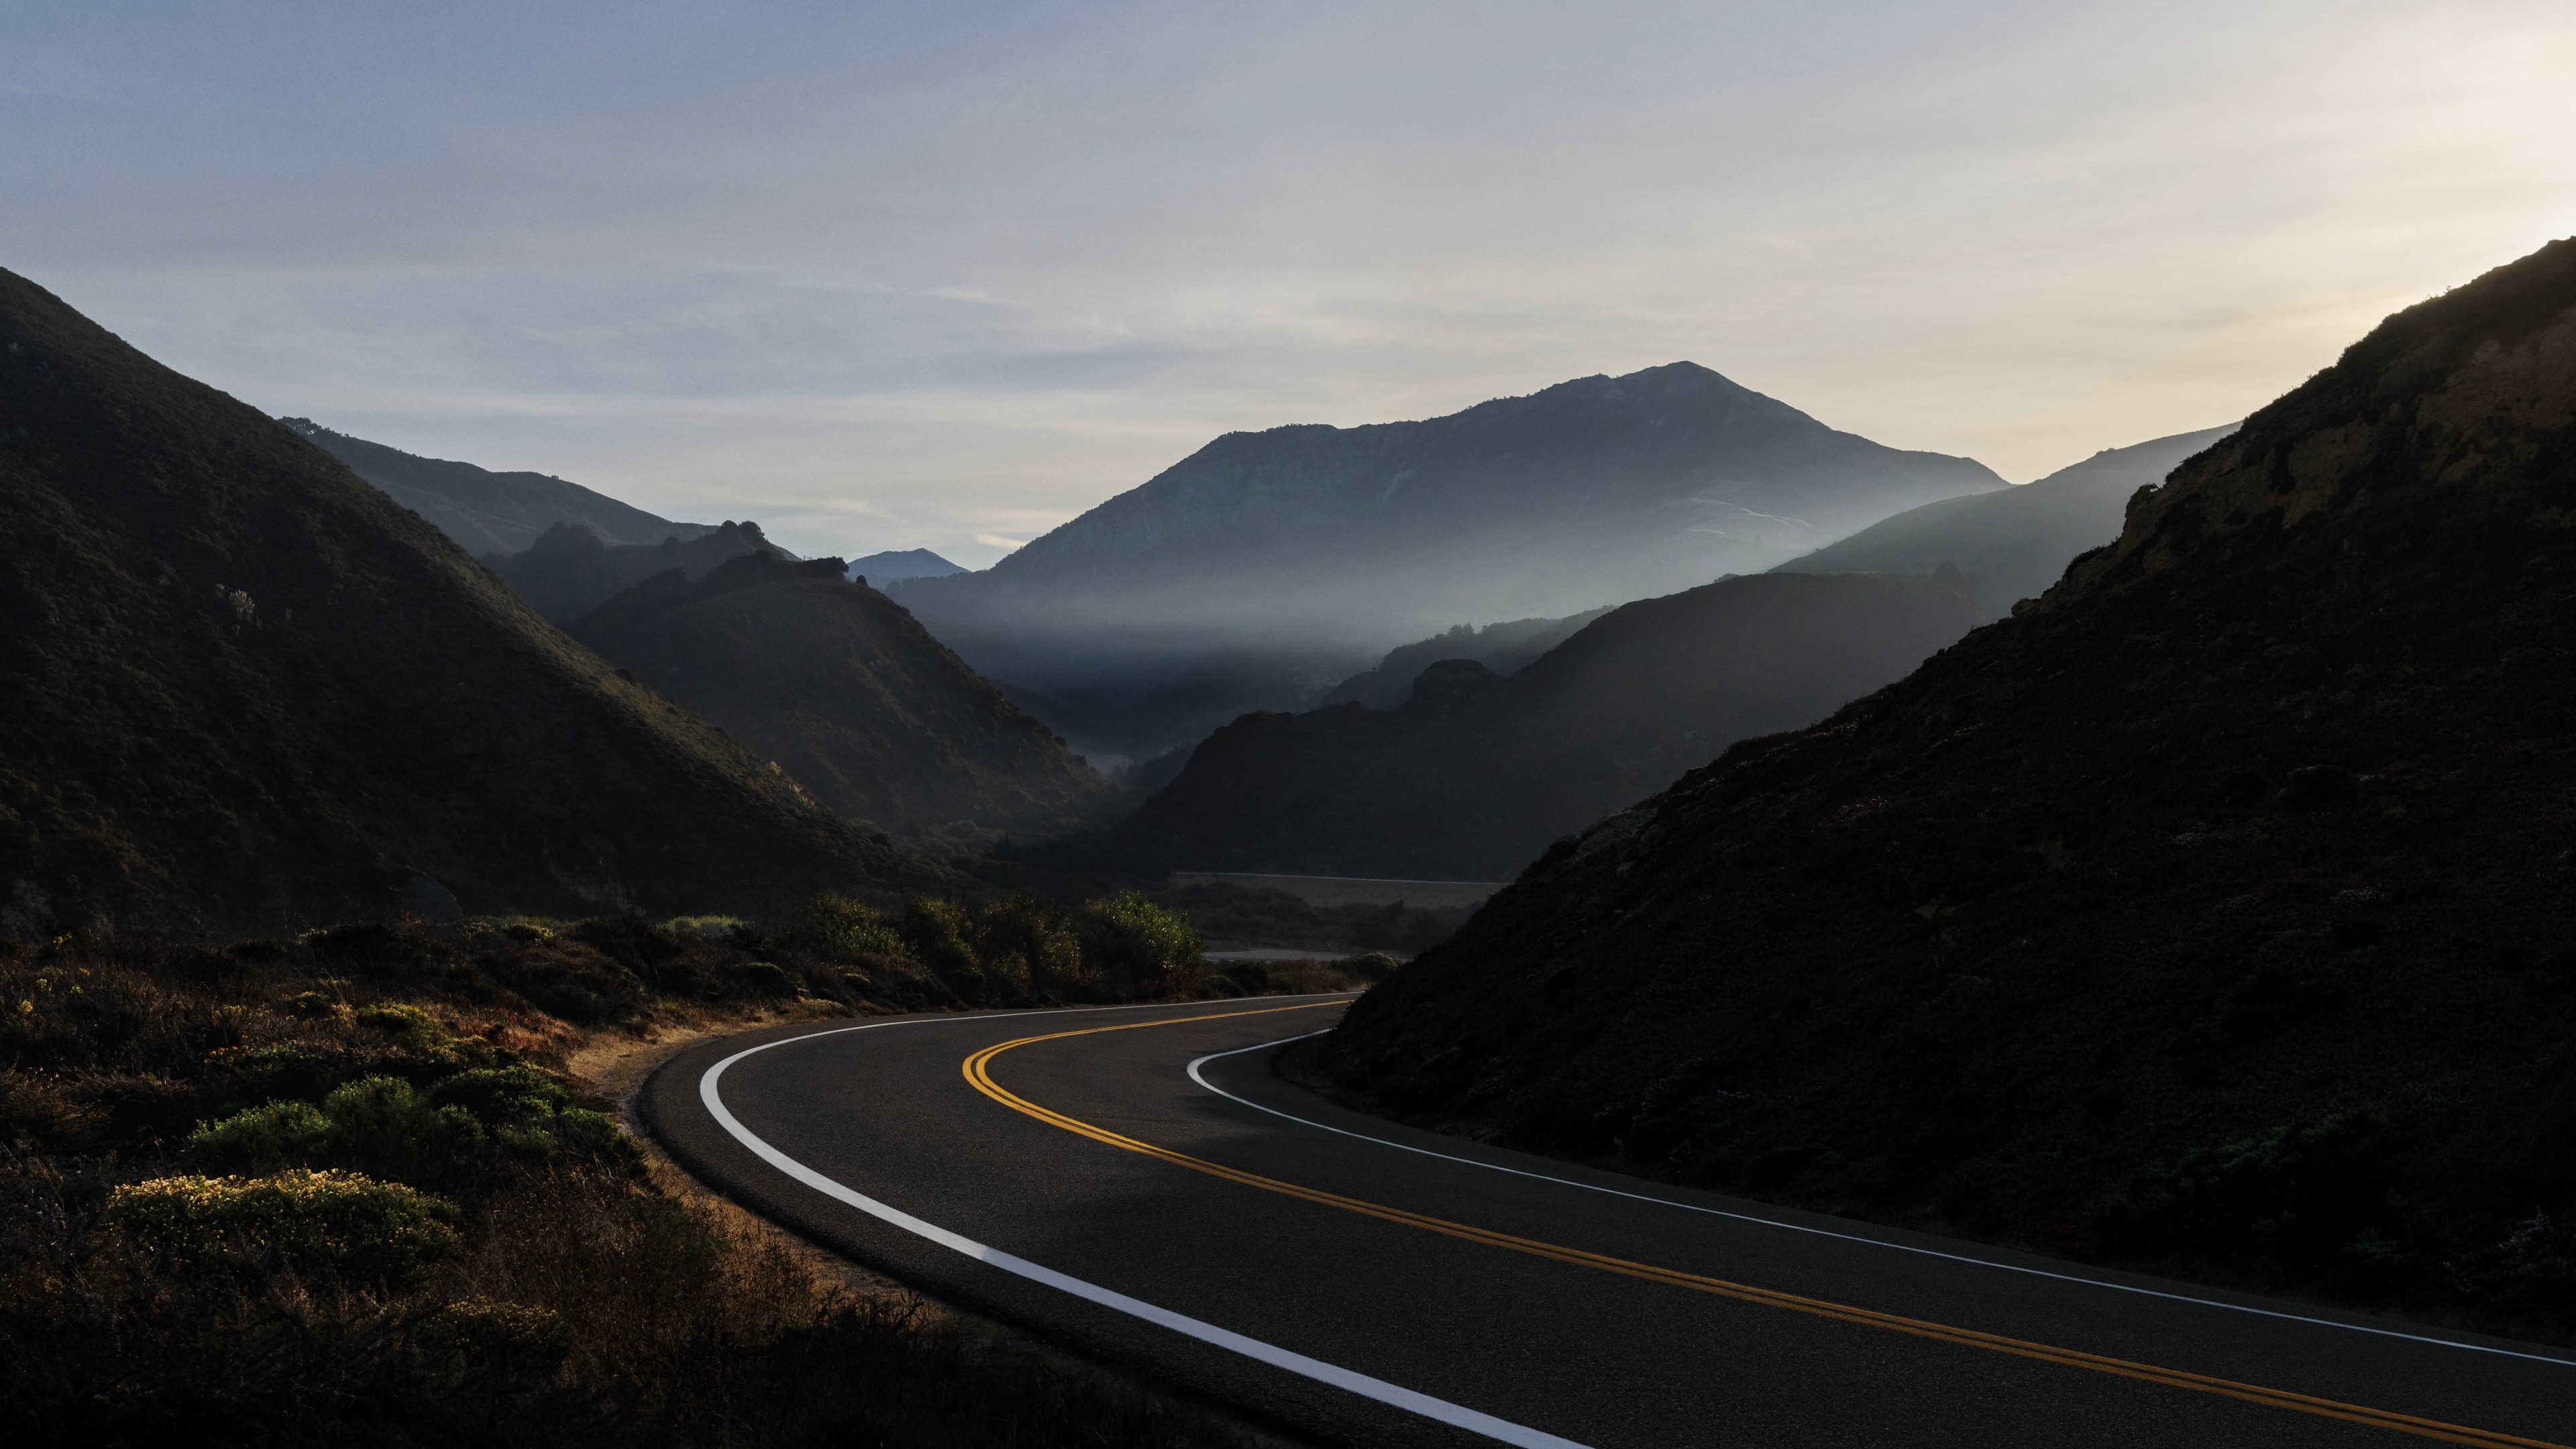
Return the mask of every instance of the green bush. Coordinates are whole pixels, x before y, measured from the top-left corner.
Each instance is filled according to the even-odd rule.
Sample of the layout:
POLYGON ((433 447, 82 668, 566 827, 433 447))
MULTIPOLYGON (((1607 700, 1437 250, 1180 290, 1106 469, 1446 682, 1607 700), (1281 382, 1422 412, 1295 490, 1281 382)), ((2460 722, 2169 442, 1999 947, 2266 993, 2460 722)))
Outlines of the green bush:
POLYGON ((1150 998, 1189 992, 1195 988, 1203 961, 1204 939, 1186 917, 1157 905, 1141 892, 1127 891, 1109 899, 1084 903, 1078 920, 1082 955, 1114 995, 1150 998))
POLYGON ((1085 969, 1080 943, 1069 914, 1059 906, 1029 897, 1017 896, 987 905, 976 918, 976 940, 990 1000, 1022 999, 1036 992, 1089 996, 1092 981, 1085 969))
POLYGON ((190 1137, 182 1156, 192 1166, 247 1171, 333 1162, 400 1179, 442 1180, 475 1163, 490 1164, 487 1142, 525 1160, 568 1156, 630 1170, 640 1165, 640 1150, 602 1114, 574 1108, 564 1087, 533 1068, 516 1066, 472 1070, 441 1080, 425 1091, 397 1078, 373 1076, 341 1085, 318 1105, 292 1101, 258 1106, 201 1126, 190 1137))
POLYGON ((836 894, 822 894, 809 901, 796 925, 782 937, 785 944, 828 959, 846 961, 868 956, 898 956, 905 953, 905 940, 894 923, 872 907, 836 894))
POLYGON ((901 931, 905 953, 924 966, 959 996, 982 1005, 987 999, 980 958, 975 946, 975 924, 967 909, 957 902, 919 895, 907 901, 901 931))
POLYGON ((464 1109, 486 1124, 520 1123, 558 1114, 571 1109, 570 1095, 562 1085, 541 1071, 520 1064, 507 1067, 472 1070, 440 1081, 430 1089, 431 1102, 464 1109))
POLYGON ((266 1177, 169 1177, 118 1187, 109 1198, 107 1219, 136 1247, 178 1272, 264 1268, 274 1262, 306 1276, 334 1276, 354 1283, 400 1285, 416 1282, 458 1246, 456 1205, 426 1193, 348 1172, 291 1170, 266 1177))
POLYGON ((413 1324, 413 1336, 424 1346, 450 1354, 472 1366, 522 1364, 540 1368, 562 1359, 569 1345, 569 1334, 561 1314, 546 1308, 482 1298, 453 1302, 413 1324))
POLYGON ((184 1151, 185 1161, 204 1166, 261 1168, 322 1156, 330 1150, 334 1129, 331 1119, 319 1108, 304 1100, 268 1103, 198 1127, 188 1138, 184 1151))
POLYGON ((332 1160, 359 1164, 397 1176, 435 1175, 485 1133, 472 1113, 460 1107, 439 1107, 401 1079, 373 1075, 340 1085, 318 1105, 297 1101, 268 1103, 201 1126, 188 1139, 183 1156, 191 1165, 257 1171, 293 1164, 332 1160))

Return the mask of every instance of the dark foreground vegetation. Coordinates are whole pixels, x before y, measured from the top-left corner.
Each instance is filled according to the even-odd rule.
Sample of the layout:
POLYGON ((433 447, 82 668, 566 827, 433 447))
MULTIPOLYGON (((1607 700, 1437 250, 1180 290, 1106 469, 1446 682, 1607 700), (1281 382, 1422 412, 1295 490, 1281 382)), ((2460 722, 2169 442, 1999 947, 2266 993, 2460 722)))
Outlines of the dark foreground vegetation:
POLYGON ((857 1295, 816 1275, 772 1235, 678 1190, 565 1071, 570 1053, 601 1032, 934 1006, 1126 999, 1343 986, 1353 978, 1327 967, 1200 977, 1196 936, 1186 922, 1133 895, 1072 907, 1018 898, 974 906, 927 898, 891 914, 826 896, 775 936, 730 923, 476 921, 448 929, 370 923, 213 949, 136 937, 0 945, 0 1419, 21 1444, 1178 1445, 1234 1442, 1231 1432, 1094 1375, 1003 1351, 901 1295, 857 1295))
POLYGON ((1636 809, 1559 843, 1448 942, 1360 1001, 1333 1037, 1328 1069, 1395 1112, 1649 1174, 2094 1258, 2409 1309, 2547 1337, 2576 1331, 2576 548, 2576 242, 2564 242, 2387 320, 2332 367, 2132 501, 2118 542, 2077 560, 2048 596, 1813 728, 1743 743, 1636 809))

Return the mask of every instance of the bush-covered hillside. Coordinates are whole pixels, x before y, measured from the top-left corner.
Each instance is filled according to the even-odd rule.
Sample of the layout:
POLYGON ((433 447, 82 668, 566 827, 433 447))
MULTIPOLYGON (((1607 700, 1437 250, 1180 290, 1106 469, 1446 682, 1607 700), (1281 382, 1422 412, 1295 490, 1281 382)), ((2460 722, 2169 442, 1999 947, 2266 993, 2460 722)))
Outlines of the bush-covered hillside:
POLYGON ((2328 369, 2131 503, 2119 541, 2078 560, 2048 596, 1812 728, 1743 743, 1628 814, 1558 844, 1451 940, 1360 1001, 1331 1041, 1330 1069, 1392 1110, 1631 1170, 2071 1253, 2562 1329, 2576 1325, 2576 533, 2576 241, 2564 241, 2389 319, 2328 369))
MULTIPOLYGON (((673 1188, 564 1067, 585 1042, 624 1031, 867 1013, 920 1004, 1238 994, 1275 985, 1262 973, 1198 979, 1197 939, 1185 922, 1132 895, 1076 905, 922 899, 894 917, 823 897, 787 933, 631 920, 472 922, 452 932, 371 923, 211 949, 126 936, 0 947, 0 1411, 16 1444, 41 1445, 1040 1445, 1232 1443, 1160 1402, 988 1348, 901 1295, 860 1297, 820 1279, 776 1240, 673 1188)), ((1277 989, 1343 985, 1343 976, 1312 969, 1277 989)))

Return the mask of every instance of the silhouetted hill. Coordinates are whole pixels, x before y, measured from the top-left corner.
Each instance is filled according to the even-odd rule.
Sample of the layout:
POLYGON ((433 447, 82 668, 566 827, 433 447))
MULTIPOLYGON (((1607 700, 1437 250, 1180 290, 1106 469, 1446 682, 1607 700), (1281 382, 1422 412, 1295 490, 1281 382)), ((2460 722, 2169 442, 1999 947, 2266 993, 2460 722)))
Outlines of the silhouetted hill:
POLYGON ((1906 679, 1801 732, 1745 742, 1630 814, 1546 855, 1448 943, 1360 1001, 1331 1041, 1333 1066, 1395 1110, 1630 1169, 2097 1256, 2451 1307, 2576 1314, 2576 547, 2576 241, 2564 241, 2400 314, 2131 506, 2116 544, 2086 555, 2033 608, 1977 631, 1906 679))
POLYGON ((1297 715, 1254 713, 1218 731, 1198 747, 1177 779, 1150 798, 1116 834, 1119 846, 1184 868, 1470 880, 1506 879, 1557 837, 1637 800, 1737 739, 1810 721, 1907 670, 1974 623, 1956 591, 1925 577, 1745 576, 1610 611, 1507 680, 1474 660, 1444 660, 1419 672, 1407 703, 1383 714, 1354 702, 1297 715))
POLYGON ((1988 618, 2002 617, 2020 599, 2037 595, 2056 582, 2075 555, 2110 542, 2120 531, 2123 507, 2137 488, 2159 486, 2175 466, 2236 431, 2233 424, 2106 451, 2027 485, 1931 503, 1885 519, 1846 539, 1775 567, 1774 572, 1841 573, 1926 573, 1950 569, 1988 618))
POLYGON ((934 879, 931 868, 867 842, 741 747, 614 672, 517 601, 446 536, 283 426, 142 356, 21 277, 0 274, 0 931, 20 937, 79 926, 267 929, 446 901, 428 878, 473 910, 751 909, 820 888, 934 879))
POLYGON ((883 551, 850 561, 848 570, 851 577, 864 580, 880 588, 890 583, 914 578, 947 576, 967 572, 964 568, 927 549, 913 549, 900 551, 883 551))
POLYGON ((493 472, 468 463, 426 458, 333 431, 305 418, 288 417, 281 422, 347 464, 350 469, 438 527, 472 554, 515 553, 529 549, 544 531, 559 524, 578 524, 608 543, 652 545, 672 536, 686 541, 712 531, 711 525, 670 521, 563 479, 530 472, 493 472))
POLYGON ((1973 460, 1893 449, 1841 431, 1691 363, 1677 363, 1616 378, 1593 376, 1431 420, 1343 428, 1310 424, 1228 435, 977 573, 894 583, 893 593, 980 670, 1042 691, 1136 736, 1142 745, 1193 738, 1245 709, 1300 706, 1396 645, 1465 618, 1560 616, 1601 604, 1661 595, 1771 565, 1923 502, 2005 486, 1973 460))
POLYGON ((1513 620, 1482 626, 1459 625, 1430 638, 1403 645, 1389 651, 1375 668, 1347 678, 1321 699, 1319 707, 1355 702, 1377 710, 1395 709, 1411 697, 1414 681, 1426 667, 1445 660, 1466 659, 1480 662, 1497 675, 1510 676, 1610 610, 1606 607, 1563 618, 1513 620))
POLYGON ((1092 758, 1096 768, 1104 758, 1123 764, 1129 757, 1129 749, 1118 733, 1102 723, 1045 694, 1006 681, 987 679, 987 683, 1010 703, 1060 737, 1077 754, 1092 758))
POLYGON ((687 541, 667 538, 655 545, 610 545, 579 524, 556 524, 539 537, 531 548, 513 555, 486 555, 481 561, 548 619, 567 626, 621 592, 662 573, 677 570, 686 578, 697 579, 729 560, 764 551, 792 561, 795 556, 766 541, 757 523, 728 521, 687 541))
POLYGON ((692 582, 676 569, 626 591, 571 626, 574 635, 683 707, 713 722, 781 766, 827 804, 856 820, 914 830, 965 821, 993 830, 1026 832, 1067 825, 1108 799, 1109 789, 1047 729, 1007 701, 879 591, 847 580, 843 560, 787 562, 764 550, 728 560, 692 582))

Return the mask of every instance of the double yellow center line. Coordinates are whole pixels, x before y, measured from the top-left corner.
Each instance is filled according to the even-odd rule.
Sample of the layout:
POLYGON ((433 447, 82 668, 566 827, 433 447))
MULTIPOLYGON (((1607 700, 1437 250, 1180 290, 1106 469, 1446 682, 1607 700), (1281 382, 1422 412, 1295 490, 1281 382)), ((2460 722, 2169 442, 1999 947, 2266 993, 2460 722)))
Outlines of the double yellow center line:
POLYGON ((1713 1295, 2039 1361, 2250 1402, 2446 1442, 2496 1449, 2568 1449, 2548 1442, 2037 1343, 1699 1275, 1511 1235, 1249 1173, 1121 1135, 1027 1101, 992 1080, 989 1064, 1003 1052, 1042 1042, 1115 1032, 1342 1005, 1339 1001, 1208 1014, 1032 1035, 985 1048, 964 1059, 962 1073, 976 1090, 1018 1112, 1086 1138, 1241 1185, 1498 1248, 1713 1295))

